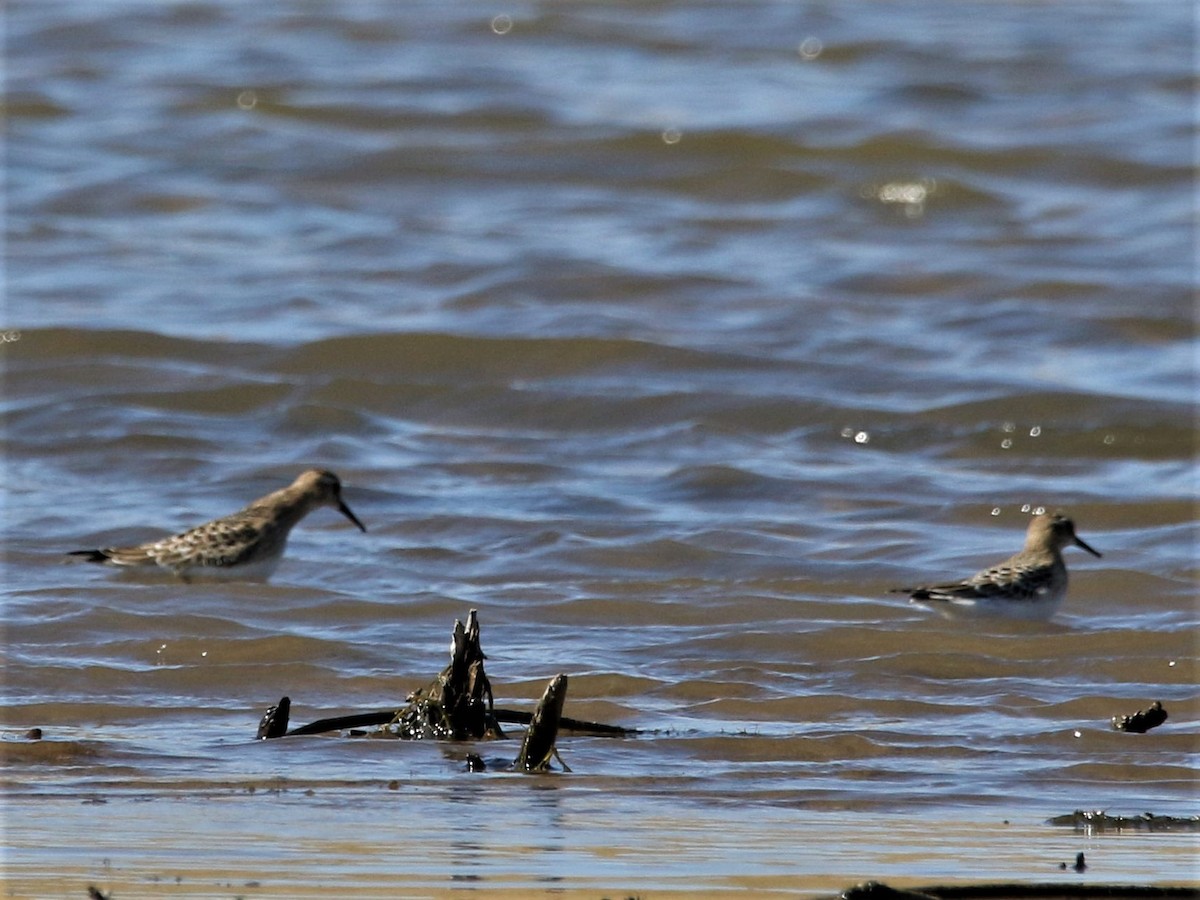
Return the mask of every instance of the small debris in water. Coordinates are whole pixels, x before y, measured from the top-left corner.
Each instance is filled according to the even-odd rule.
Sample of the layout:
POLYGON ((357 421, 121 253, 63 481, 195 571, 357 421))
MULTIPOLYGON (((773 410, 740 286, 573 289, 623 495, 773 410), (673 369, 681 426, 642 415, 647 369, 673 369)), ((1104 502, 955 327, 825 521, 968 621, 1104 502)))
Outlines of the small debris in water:
MULTIPOLYGON (((1085 859, 1085 854, 1082 852, 1078 852, 1073 866, 1070 866, 1074 871, 1082 873, 1088 868, 1085 859)), ((1060 870, 1064 870, 1068 869, 1068 865, 1065 861, 1058 864, 1060 870)))
POLYGON ((1164 723, 1168 719, 1168 714, 1159 701, 1155 701, 1147 710, 1138 710, 1134 715, 1118 716, 1112 717, 1112 726, 1115 730, 1132 733, 1143 733, 1164 723))

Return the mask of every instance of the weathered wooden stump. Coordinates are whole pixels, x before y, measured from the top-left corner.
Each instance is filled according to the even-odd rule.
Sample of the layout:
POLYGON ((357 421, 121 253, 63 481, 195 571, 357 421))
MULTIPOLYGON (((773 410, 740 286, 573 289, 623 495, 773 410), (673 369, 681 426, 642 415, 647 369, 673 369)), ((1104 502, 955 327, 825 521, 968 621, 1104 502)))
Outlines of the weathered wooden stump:
POLYGON ((469 612, 466 625, 456 619, 453 634, 453 650, 450 663, 428 686, 410 695, 408 706, 398 712, 386 728, 400 738, 454 740, 503 738, 504 734, 493 713, 493 693, 484 669, 484 655, 480 645, 480 629, 476 609, 469 612))
POLYGON ((557 757, 566 771, 571 771, 557 754, 556 741, 560 728, 602 736, 627 736, 637 734, 637 730, 567 718, 562 715, 569 680, 565 674, 558 674, 550 681, 534 713, 495 709, 492 688, 485 672, 477 610, 470 610, 466 624, 455 620, 451 661, 429 685, 411 694, 402 708, 366 712, 328 718, 289 730, 290 698, 286 696, 267 710, 258 727, 257 738, 264 739, 376 727, 364 736, 410 740, 494 740, 506 737, 500 722, 528 725, 521 747, 512 767, 520 771, 537 772, 549 770, 551 759, 557 757))

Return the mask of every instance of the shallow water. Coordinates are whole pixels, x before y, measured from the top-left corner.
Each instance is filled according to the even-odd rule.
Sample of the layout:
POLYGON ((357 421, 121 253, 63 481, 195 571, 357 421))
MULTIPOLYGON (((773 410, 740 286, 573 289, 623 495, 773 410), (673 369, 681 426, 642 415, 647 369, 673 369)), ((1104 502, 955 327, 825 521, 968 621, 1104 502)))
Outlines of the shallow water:
POLYGON ((5 870, 9 895, 41 896, 94 882, 123 896, 269 894, 412 895, 468 887, 478 892, 813 893, 865 878, 1196 883, 1194 832, 1081 835, 1045 821, 1078 808, 1185 816, 1198 814, 1191 15, 1183 2, 1042 5, 905 3, 404 4, 109 3, 22 3, 9 8, 7 310, 5 325, 5 870), (477 607, 498 705, 529 709, 555 672, 570 674, 567 714, 653 731, 633 740, 563 737, 570 775, 464 774, 466 750, 511 759, 516 742, 469 748, 323 737, 254 743, 263 709, 290 694, 294 722, 398 704, 442 668, 453 622, 477 607), (326 509, 304 520, 270 584, 192 584, 63 563, 63 550, 147 539, 232 511, 315 464, 336 470, 367 535, 326 509), (1068 550, 1072 592, 1051 623, 949 622, 910 606, 888 587, 969 574, 1018 550, 1030 509, 1066 507, 1103 560, 1068 550), (1108 723, 1160 699, 1171 719, 1145 736, 1115 733, 1108 723), (1084 877, 1056 869, 1082 850, 1092 863, 1084 877))

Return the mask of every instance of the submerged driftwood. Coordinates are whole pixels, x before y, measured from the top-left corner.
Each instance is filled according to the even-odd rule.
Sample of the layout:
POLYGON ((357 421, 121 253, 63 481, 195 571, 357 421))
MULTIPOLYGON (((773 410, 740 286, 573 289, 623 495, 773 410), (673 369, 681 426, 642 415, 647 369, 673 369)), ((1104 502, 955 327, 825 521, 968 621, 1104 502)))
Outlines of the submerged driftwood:
POLYGON ((527 725, 520 751, 512 766, 521 771, 546 771, 552 758, 557 757, 565 770, 571 771, 557 754, 556 739, 560 729, 600 736, 630 736, 637 730, 568 718, 562 715, 569 681, 565 674, 557 674, 549 683, 534 713, 496 709, 491 686, 484 669, 485 655, 481 648, 477 611, 471 609, 466 624, 455 620, 451 661, 429 685, 410 694, 405 707, 357 713, 323 719, 289 730, 290 698, 286 696, 266 711, 259 725, 256 738, 266 739, 377 727, 366 736, 418 740, 494 740, 506 737, 500 723, 527 725))

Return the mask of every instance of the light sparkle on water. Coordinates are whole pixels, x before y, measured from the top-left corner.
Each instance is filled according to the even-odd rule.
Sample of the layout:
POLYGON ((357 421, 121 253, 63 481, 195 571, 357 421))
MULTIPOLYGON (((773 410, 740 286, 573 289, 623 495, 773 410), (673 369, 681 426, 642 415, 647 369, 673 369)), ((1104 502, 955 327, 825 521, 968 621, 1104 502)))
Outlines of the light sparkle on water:
POLYGON ((824 49, 824 44, 820 39, 813 36, 809 36, 802 40, 798 46, 797 51, 801 58, 807 61, 811 61, 816 59, 820 56, 824 49))

